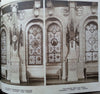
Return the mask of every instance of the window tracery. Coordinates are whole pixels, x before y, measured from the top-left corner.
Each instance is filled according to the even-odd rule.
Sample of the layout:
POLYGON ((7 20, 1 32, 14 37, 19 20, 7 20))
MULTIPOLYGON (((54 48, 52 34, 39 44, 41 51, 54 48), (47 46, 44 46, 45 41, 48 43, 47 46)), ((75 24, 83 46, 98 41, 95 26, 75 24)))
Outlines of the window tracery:
POLYGON ((29 63, 27 64, 32 65, 30 64, 34 65, 38 65, 42 64, 42 58, 43 60, 42 53, 43 55, 42 42, 43 42, 42 35, 42 28, 38 25, 33 25, 29 28, 28 35, 28 56, 29 54, 28 59, 29 63))
POLYGON ((98 61, 98 28, 96 23, 94 22, 90 22, 92 23, 88 23, 85 29, 86 33, 86 62, 90 62, 93 61, 91 62, 98 61))
POLYGON ((6 64, 7 58, 7 49, 6 45, 7 47, 6 42, 6 32, 3 30, 1 33, 1 62, 2 64, 6 64))
POLYGON ((48 63, 61 63, 61 56, 62 58, 61 54, 62 50, 61 49, 62 43, 61 30, 60 26, 58 24, 54 23, 52 24, 50 24, 47 30, 47 43, 48 43, 47 47, 48 51, 46 52, 48 52, 47 57, 48 55, 48 63))

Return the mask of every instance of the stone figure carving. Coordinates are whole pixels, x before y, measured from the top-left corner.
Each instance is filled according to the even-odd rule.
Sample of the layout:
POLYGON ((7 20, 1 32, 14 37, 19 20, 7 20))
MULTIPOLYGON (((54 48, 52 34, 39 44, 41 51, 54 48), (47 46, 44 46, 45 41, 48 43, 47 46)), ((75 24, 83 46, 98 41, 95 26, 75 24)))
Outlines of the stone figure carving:
POLYGON ((81 16, 83 13, 83 7, 81 6, 76 6, 76 15, 81 16))
POLYGON ((15 23, 13 29, 14 27, 13 31, 14 29, 13 33, 10 28, 10 45, 12 45, 14 50, 14 51, 18 50, 19 46, 19 43, 22 47, 23 45, 23 33, 22 26, 21 24, 20 31, 21 32, 18 32, 16 26, 15 28, 15 23))
POLYGON ((74 27, 72 19, 70 25, 71 26, 67 26, 67 30, 66 39, 66 45, 69 45, 70 41, 71 43, 71 47, 73 47, 73 41, 75 41, 75 42, 79 47, 79 37, 78 26, 77 26, 75 31, 74 28, 74 27))
POLYGON ((18 50, 18 43, 19 39, 18 41, 19 37, 18 39, 19 34, 15 26, 15 24, 12 26, 14 26, 13 29, 15 31, 11 32, 10 30, 10 46, 11 44, 14 51, 18 50))
POLYGON ((76 45, 79 45, 79 36, 78 38, 79 35, 77 27, 75 29, 74 25, 74 21, 71 19, 69 26, 70 27, 67 26, 68 33, 66 34, 66 38, 68 43, 65 43, 69 45, 68 46, 69 51, 67 59, 68 59, 68 79, 66 80, 71 81, 77 81, 78 80, 77 73, 77 58, 76 45))

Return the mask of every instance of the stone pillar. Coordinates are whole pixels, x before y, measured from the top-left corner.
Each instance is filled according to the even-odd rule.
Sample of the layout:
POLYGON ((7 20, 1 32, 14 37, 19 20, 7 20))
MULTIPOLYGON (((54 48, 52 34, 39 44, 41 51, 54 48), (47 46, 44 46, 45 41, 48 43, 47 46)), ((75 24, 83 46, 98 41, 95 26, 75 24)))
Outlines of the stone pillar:
POLYGON ((68 47, 67 43, 66 36, 67 31, 66 28, 63 27, 63 57, 62 70, 62 80, 66 80, 67 78, 67 61, 68 51, 68 47))
POLYGON ((12 63, 11 66, 11 83, 15 83, 19 84, 20 82, 20 78, 19 65, 19 57, 18 56, 14 57, 16 56, 12 56, 11 63, 12 63))
POLYGON ((66 61, 63 62, 63 66, 62 69, 63 67, 62 72, 62 79, 65 80, 66 80, 66 70, 67 72, 66 67, 66 61))
POLYGON ((11 50, 11 83, 14 83, 19 84, 20 82, 20 72, 19 68, 20 64, 19 53, 19 37, 18 26, 17 11, 18 5, 15 3, 11 5, 12 11, 12 20, 13 18, 12 23, 11 29, 12 27, 11 34, 11 44, 10 44, 12 49, 11 50))
POLYGON ((85 58, 84 57, 80 57, 78 65, 78 78, 80 79, 84 79, 84 65, 85 61, 84 60, 85 58))
POLYGON ((27 33, 24 33, 22 25, 20 27, 20 38, 19 36, 20 41, 19 45, 21 46, 19 46, 20 50, 19 48, 20 56, 20 72, 21 82, 27 82, 26 75, 26 70, 25 57, 25 34, 27 33))
MULTIPOLYGON (((10 80, 11 79, 11 75, 10 68, 11 67, 10 60, 10 37, 9 39, 10 35, 9 33, 7 36, 7 80, 10 80)), ((10 30, 9 29, 9 31, 10 31, 10 30)))
POLYGON ((76 21, 75 6, 75 2, 70 2, 70 9, 69 22, 69 26, 68 30, 69 34, 69 47, 68 62, 68 79, 66 80, 71 81, 78 81, 78 79, 77 66, 78 60, 76 50, 76 43, 75 38, 76 30, 75 32, 76 28, 76 21))
MULTIPOLYGON (((20 67, 20 72, 21 78, 21 82, 27 82, 26 75, 26 70, 25 59, 23 55, 21 53, 20 59, 21 57, 21 61, 20 64, 21 62, 20 67)), ((21 52, 25 55, 24 48, 21 48, 21 52)))
POLYGON ((80 43, 80 54, 79 58, 78 71, 78 78, 80 79, 84 79, 84 74, 85 60, 85 33, 83 28, 83 26, 84 28, 83 23, 79 26, 80 28, 79 27, 80 34, 79 32, 80 41, 79 39, 80 43))
POLYGON ((77 68, 77 63, 78 61, 76 55, 75 45, 75 41, 73 41, 73 48, 71 48, 71 42, 70 45, 70 49, 68 57, 68 79, 66 80, 71 81, 78 81, 77 68))

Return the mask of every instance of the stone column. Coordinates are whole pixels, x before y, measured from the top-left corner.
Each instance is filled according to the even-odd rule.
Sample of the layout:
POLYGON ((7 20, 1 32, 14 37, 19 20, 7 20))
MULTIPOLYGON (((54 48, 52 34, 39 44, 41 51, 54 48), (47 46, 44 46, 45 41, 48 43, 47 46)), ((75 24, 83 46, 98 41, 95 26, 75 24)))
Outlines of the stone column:
POLYGON ((66 46, 69 46, 65 43, 67 43, 66 36, 67 31, 64 27, 63 29, 63 58, 62 71, 62 79, 65 80, 67 79, 67 59, 68 51, 68 47, 66 46))
POLYGON ((85 60, 85 33, 83 29, 84 25, 83 27, 83 23, 79 26, 80 28, 79 27, 80 34, 79 32, 80 41, 79 39, 80 43, 80 54, 79 58, 78 71, 78 77, 79 79, 83 79, 84 78, 84 74, 85 60))
POLYGON ((66 80, 71 81, 78 81, 77 68, 77 63, 78 61, 76 55, 75 45, 75 41, 73 41, 73 48, 71 48, 71 42, 70 45, 70 49, 68 57, 68 79, 66 80))
POLYGON ((76 44, 75 37, 76 31, 75 33, 76 27, 76 21, 75 6, 75 2, 70 2, 70 8, 69 23, 69 31, 68 29, 69 33, 69 47, 68 62, 68 79, 66 80, 71 81, 78 81, 78 79, 77 66, 78 60, 76 50, 76 44))
POLYGON ((19 35, 18 28, 18 24, 17 20, 18 22, 17 15, 17 9, 18 5, 17 4, 13 4, 11 5, 13 16, 12 14, 13 19, 12 17, 13 21, 12 22, 12 27, 10 28, 12 28, 11 32, 12 30, 11 35, 11 49, 12 47, 11 54, 11 83, 14 83, 19 84, 20 82, 20 76, 19 63, 20 65, 19 52, 18 53, 19 49, 18 51, 19 47, 18 44, 19 46, 19 35))
POLYGON ((19 48, 21 49, 20 54, 21 61, 20 64, 21 62, 20 67, 20 72, 21 74, 20 73, 21 77, 21 82, 27 82, 26 75, 26 69, 25 58, 24 54, 25 56, 25 52, 23 47, 19 48))
POLYGON ((67 72, 66 67, 66 61, 63 62, 63 66, 62 69, 63 67, 62 72, 62 79, 65 80, 66 80, 66 70, 67 72))
MULTIPOLYGON (((11 75, 10 68, 11 67, 10 62, 10 32, 7 36, 7 80, 10 80, 11 79, 11 75)), ((9 31, 10 31, 10 30, 9 29, 9 31)))
MULTIPOLYGON (((12 56, 11 63, 12 63, 11 66, 11 83, 15 83, 19 84, 20 82, 20 78, 19 65, 19 61, 20 63, 18 56, 12 56)), ((13 53, 14 53, 14 52, 13 51, 13 53)))
MULTIPOLYGON (((27 33, 24 33, 22 24, 20 27, 20 36, 19 34, 20 38, 19 36, 20 41, 19 45, 21 46, 19 46, 20 50, 19 48, 20 56, 20 72, 21 82, 27 82, 26 75, 26 70, 25 57, 25 34, 27 33)), ((21 23, 20 21, 19 25, 21 23)))

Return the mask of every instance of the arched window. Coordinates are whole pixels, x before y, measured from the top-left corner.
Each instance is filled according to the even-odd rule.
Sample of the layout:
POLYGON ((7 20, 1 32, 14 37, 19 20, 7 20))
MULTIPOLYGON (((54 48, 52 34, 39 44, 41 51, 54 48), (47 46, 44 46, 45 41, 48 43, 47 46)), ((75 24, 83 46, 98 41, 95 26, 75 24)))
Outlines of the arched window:
POLYGON ((86 62, 97 62, 98 60, 98 28, 97 23, 93 22, 91 22, 87 24, 85 29, 86 33, 86 62))
POLYGON ((6 64, 7 60, 7 51, 6 38, 6 32, 3 30, 1 33, 1 62, 2 64, 6 64))
POLYGON ((43 62, 43 42, 42 29, 39 25, 33 25, 29 28, 28 33, 28 64, 31 65, 41 65, 43 62))
POLYGON ((62 51, 61 47, 62 45, 62 38, 61 34, 62 36, 61 32, 62 34, 60 26, 58 24, 54 23, 52 25, 51 23, 48 27, 47 32, 47 55, 48 59, 47 62, 50 63, 61 63, 61 58, 62 60, 61 56, 62 57, 61 55, 62 51))

